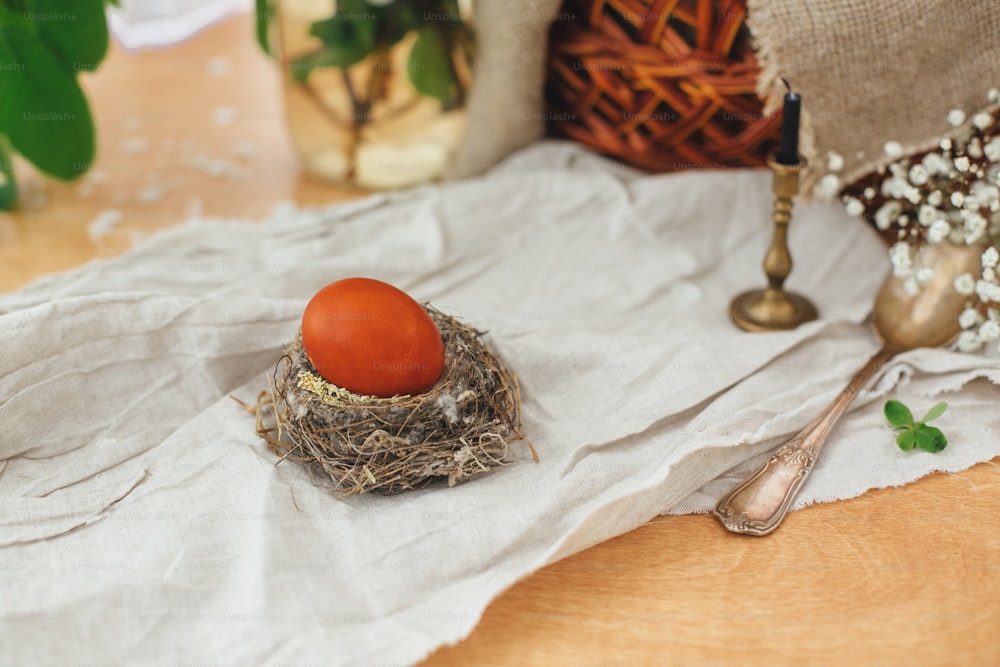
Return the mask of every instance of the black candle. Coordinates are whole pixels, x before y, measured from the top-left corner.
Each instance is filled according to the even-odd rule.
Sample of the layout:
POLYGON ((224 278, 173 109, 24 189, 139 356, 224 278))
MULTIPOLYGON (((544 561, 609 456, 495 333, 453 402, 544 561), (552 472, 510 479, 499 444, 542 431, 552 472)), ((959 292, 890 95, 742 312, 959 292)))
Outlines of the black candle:
POLYGON ((776 157, 778 163, 785 165, 798 165, 798 142, 801 101, 800 95, 789 89, 784 98, 782 117, 780 147, 776 157))

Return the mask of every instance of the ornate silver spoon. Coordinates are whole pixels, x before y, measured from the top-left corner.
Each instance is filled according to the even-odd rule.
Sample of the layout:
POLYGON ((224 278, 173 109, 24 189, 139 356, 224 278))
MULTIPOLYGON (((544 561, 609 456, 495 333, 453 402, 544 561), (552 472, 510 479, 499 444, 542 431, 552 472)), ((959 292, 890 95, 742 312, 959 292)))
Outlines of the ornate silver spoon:
POLYGON ((776 450, 766 463, 719 501, 714 513, 729 531, 754 535, 766 535, 778 527, 799 490, 811 472, 828 435, 860 390, 883 365, 898 353, 915 348, 945 346, 955 339, 960 330, 958 318, 968 298, 959 294, 953 287, 955 278, 964 273, 979 276, 982 247, 945 243, 924 247, 922 256, 925 265, 935 270, 932 280, 924 284, 917 295, 910 295, 904 290, 902 281, 890 274, 879 290, 873 308, 873 331, 883 346, 851 379, 846 387, 820 415, 797 435, 776 450))

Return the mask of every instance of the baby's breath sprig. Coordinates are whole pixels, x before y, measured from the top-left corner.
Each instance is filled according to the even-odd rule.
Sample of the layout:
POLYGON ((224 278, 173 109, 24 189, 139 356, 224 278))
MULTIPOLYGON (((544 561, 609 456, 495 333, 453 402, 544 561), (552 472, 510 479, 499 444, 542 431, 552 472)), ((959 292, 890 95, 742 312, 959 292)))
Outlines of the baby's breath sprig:
MULTIPOLYGON (((884 152, 890 162, 841 191, 841 199, 848 213, 864 218, 878 229, 890 244, 889 255, 894 275, 903 280, 904 288, 911 294, 918 293, 922 285, 933 278, 933 269, 922 262, 920 247, 948 241, 958 244, 978 244, 984 247, 981 276, 963 274, 955 280, 954 289, 969 299, 960 318, 962 331, 956 342, 957 349, 967 352, 979 351, 986 344, 1000 340, 1000 282, 997 274, 1000 255, 996 247, 1000 241, 1000 90, 993 88, 987 94, 988 106, 970 116, 960 109, 949 111, 946 121, 954 129, 936 148, 909 156, 898 142, 886 142, 884 152)), ((839 176, 829 173, 820 180, 818 195, 833 195, 840 187, 839 176)), ((827 169, 834 173, 839 155, 827 155, 827 169)))

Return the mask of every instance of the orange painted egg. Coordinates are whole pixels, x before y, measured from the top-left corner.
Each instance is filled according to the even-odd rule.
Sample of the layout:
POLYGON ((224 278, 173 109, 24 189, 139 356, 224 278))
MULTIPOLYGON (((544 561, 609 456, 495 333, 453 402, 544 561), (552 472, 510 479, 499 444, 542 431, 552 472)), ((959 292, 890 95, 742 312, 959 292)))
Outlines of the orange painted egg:
POLYGON ((422 306, 403 291, 384 282, 368 278, 357 277, 340 280, 323 287, 310 301, 304 312, 301 329, 303 345, 307 356, 318 373, 332 384, 358 394, 382 397, 417 394, 430 388, 440 378, 444 365, 444 347, 440 331, 422 306))

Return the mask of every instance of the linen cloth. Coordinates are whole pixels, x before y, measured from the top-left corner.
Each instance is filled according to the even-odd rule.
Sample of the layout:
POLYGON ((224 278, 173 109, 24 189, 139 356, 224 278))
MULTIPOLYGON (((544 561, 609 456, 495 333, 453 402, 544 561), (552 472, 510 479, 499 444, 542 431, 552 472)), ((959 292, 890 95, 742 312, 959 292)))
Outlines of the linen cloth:
MULTIPOLYGON (((787 333, 740 333, 727 318, 730 297, 763 282, 761 261, 770 236, 770 175, 751 171, 641 175, 563 143, 543 143, 520 153, 481 178, 372 197, 327 208, 300 211, 286 203, 264 222, 199 220, 162 232, 122 256, 37 281, 0 301, 0 663, 409 664, 468 635, 493 597, 530 572, 670 511, 706 511, 734 479, 715 480, 808 423, 877 346, 863 321, 887 263, 882 243, 835 206, 816 203, 797 210, 790 237, 796 263, 789 284, 817 301, 823 319, 787 333), (254 419, 227 395, 253 401, 295 331, 305 302, 324 284, 354 274, 384 279, 487 332, 489 342, 521 378, 525 430, 542 458, 535 464, 523 444, 514 443, 517 462, 452 489, 441 484, 395 496, 332 497, 295 462, 279 463, 254 432, 254 419)), ((902 484, 936 469, 957 471, 1000 454, 997 360, 938 350, 902 354, 839 425, 796 505, 856 495, 873 486, 902 484), (888 391, 918 407, 945 391, 951 408, 941 421, 952 442, 939 456, 897 450, 879 412, 888 391)))
POLYGON ((473 0, 477 49, 473 80, 468 100, 466 138, 451 157, 444 173, 446 179, 459 179, 483 173, 513 152, 538 140, 545 132, 544 87, 546 72, 549 27, 559 10, 561 0, 507 0, 501 3, 489 0, 473 0))

